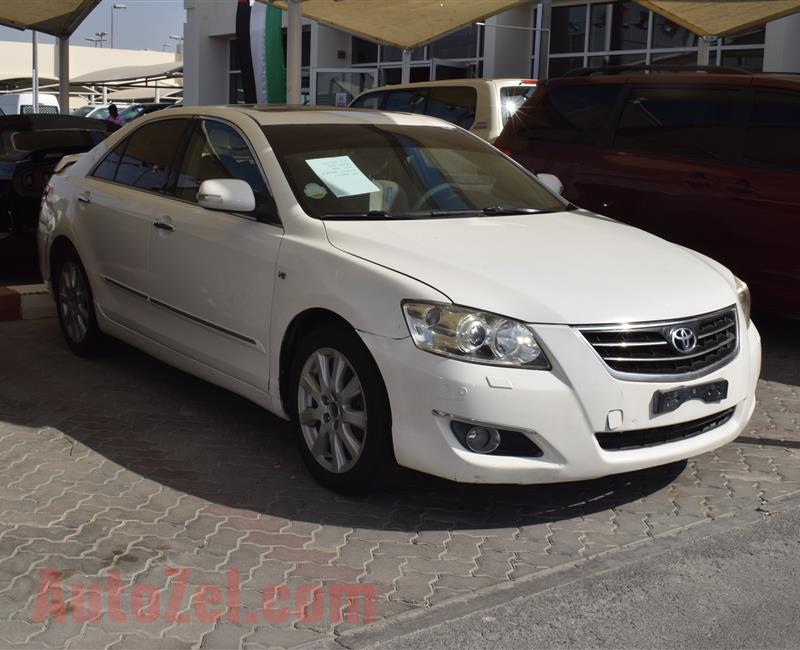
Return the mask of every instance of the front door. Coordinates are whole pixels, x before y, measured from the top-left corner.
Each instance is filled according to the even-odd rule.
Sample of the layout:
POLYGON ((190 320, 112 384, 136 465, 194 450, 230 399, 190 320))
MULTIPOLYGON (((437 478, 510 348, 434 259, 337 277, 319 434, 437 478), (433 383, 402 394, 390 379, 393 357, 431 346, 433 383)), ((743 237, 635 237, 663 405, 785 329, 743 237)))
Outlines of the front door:
POLYGON ((174 185, 169 192, 174 199, 164 201, 158 219, 162 225, 150 230, 150 294, 153 307, 154 331, 164 344, 222 372, 266 392, 269 372, 268 353, 269 323, 278 252, 284 230, 277 221, 266 181, 249 144, 240 131, 229 123, 212 119, 197 119, 194 124, 174 185), (230 213, 203 208, 196 203, 197 190, 204 179, 244 179, 254 190, 258 206, 253 213, 230 213))

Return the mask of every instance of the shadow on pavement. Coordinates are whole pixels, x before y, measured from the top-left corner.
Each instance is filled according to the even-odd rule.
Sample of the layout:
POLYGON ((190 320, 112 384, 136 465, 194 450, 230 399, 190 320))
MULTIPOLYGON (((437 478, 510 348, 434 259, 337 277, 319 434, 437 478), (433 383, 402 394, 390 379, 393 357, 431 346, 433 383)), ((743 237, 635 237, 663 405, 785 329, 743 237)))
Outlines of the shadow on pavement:
POLYGON ((357 528, 375 528, 383 530, 454 530, 516 526, 588 515, 640 499, 669 485, 684 469, 685 463, 579 483, 538 486, 494 486, 458 484, 401 469, 391 484, 364 497, 341 497, 314 483, 300 462, 289 425, 244 399, 174 369, 120 342, 111 342, 104 357, 89 360, 74 358, 63 343, 55 319, 4 324, 0 353, 6 363, 0 374, 0 421, 36 428, 54 427, 117 464, 153 481, 214 503, 295 520, 357 528))

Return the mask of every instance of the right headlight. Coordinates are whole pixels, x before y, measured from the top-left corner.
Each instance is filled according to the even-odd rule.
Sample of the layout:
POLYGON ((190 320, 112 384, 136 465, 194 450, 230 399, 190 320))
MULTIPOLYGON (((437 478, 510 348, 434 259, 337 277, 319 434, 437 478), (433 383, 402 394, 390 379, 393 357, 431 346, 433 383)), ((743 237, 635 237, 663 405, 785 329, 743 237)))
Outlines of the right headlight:
POLYGON ((734 276, 736 284, 737 296, 738 300, 745 318, 745 326, 749 325, 751 313, 751 294, 748 285, 738 277, 734 276))
POLYGON ((420 349, 444 356, 489 365, 520 367, 535 369, 550 369, 549 362, 530 328, 524 323, 491 313, 445 304, 407 301, 403 303, 403 309, 413 341, 420 349))

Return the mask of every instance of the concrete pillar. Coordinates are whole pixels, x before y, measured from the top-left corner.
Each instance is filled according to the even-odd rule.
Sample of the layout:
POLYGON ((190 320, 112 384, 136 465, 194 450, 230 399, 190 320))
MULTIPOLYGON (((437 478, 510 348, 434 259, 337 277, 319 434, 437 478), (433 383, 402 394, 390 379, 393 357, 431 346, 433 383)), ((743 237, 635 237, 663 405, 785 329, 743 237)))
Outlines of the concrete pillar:
POLYGON ((59 103, 62 114, 67 115, 70 113, 70 98, 69 75, 69 38, 58 38, 58 67, 59 89, 59 103))
POLYGON ((302 10, 300 0, 287 0, 287 71, 286 75, 287 81, 287 103, 291 105, 299 105, 301 101, 302 73, 302 10))
POLYGON ((551 26, 552 0, 542 0, 538 7, 536 27, 537 27, 536 37, 536 78, 540 80, 546 80, 549 76, 549 59, 551 36, 551 26))
POLYGON ((765 44, 764 63, 764 72, 777 72, 800 73, 800 18, 800 14, 795 14, 767 23, 765 44))
POLYGON ((184 26, 184 105, 189 106, 227 104, 229 99, 228 92, 228 41, 234 36, 236 3, 221 3, 196 0, 185 0, 184 5, 186 10, 187 20, 184 26))
POLYGON ((702 37, 698 39, 698 49, 697 64, 700 65, 705 66, 709 65, 710 57, 710 41, 702 37))
POLYGON ((486 20, 484 30, 484 55, 483 78, 527 78, 531 76, 531 61, 530 56, 533 51, 534 39, 533 21, 534 5, 530 3, 504 12, 486 20))

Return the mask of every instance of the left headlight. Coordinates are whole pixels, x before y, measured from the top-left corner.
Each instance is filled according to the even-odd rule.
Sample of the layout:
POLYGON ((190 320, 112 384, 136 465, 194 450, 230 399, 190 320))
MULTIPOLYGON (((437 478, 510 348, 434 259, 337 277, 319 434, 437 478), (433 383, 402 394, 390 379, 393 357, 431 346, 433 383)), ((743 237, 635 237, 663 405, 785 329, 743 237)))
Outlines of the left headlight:
POLYGON ((745 317, 745 325, 749 325, 751 313, 751 294, 748 285, 738 277, 734 276, 735 280, 738 300, 745 317))
POLYGON ((418 348, 440 355, 483 364, 550 370, 550 364, 533 333, 524 323, 491 313, 451 305, 408 301, 403 303, 403 309, 413 341, 418 348))

